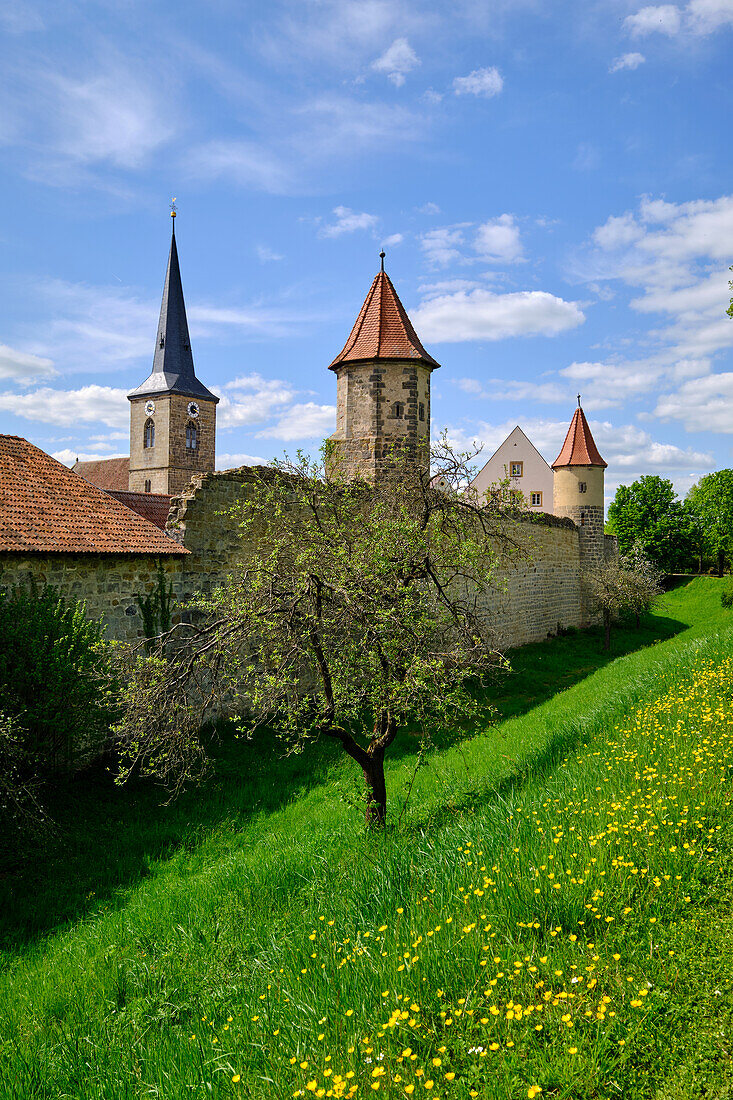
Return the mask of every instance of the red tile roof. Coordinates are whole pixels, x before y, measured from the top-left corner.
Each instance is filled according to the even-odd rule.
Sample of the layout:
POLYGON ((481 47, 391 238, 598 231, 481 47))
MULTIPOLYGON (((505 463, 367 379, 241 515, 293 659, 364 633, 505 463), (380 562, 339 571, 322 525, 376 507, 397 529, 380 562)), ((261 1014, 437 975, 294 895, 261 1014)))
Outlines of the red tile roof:
POLYGON ((0 551, 42 553, 181 554, 189 552, 157 527, 39 449, 20 437, 0 435, 0 551))
POLYGON ((582 409, 578 407, 575 412, 562 448, 552 467, 554 469, 567 466, 598 466, 606 468, 607 464, 600 455, 592 436, 589 426, 582 409))
POLYGON ((336 370, 342 363, 379 359, 420 361, 433 368, 440 367, 437 361, 427 353, 417 336, 413 327, 388 275, 382 270, 375 277, 352 331, 343 349, 330 365, 330 369, 336 370))
POLYGON ((165 530, 170 507, 171 495, 112 490, 107 490, 108 494, 133 511, 140 515, 160 529, 165 530))
POLYGON ((129 457, 125 456, 93 461, 81 462, 77 461, 72 468, 74 472, 81 476, 94 485, 105 490, 127 490, 129 486, 129 457))

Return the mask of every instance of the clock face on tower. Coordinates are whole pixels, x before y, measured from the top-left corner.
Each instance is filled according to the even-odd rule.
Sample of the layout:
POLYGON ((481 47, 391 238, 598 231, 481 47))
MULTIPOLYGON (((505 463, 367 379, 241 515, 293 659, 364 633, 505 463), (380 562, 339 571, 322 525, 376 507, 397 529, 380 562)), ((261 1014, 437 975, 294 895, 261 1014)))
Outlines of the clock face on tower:
POLYGON ((145 412, 147 416, 152 416, 155 411, 155 404, 153 400, 148 400, 144 407, 145 412))
POLYGON ((187 407, 187 413, 190 418, 195 419, 199 416, 199 405, 194 401, 190 401, 187 407))

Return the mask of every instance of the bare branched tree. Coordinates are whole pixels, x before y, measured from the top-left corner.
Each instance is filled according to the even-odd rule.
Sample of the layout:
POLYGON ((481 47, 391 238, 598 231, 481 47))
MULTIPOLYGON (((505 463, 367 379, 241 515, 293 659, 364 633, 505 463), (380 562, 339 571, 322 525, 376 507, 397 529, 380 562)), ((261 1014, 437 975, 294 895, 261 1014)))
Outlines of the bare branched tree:
POLYGON ((386 813, 384 759, 399 730, 409 725, 423 735, 458 727, 477 712, 473 680, 505 662, 492 637, 486 605, 501 582, 505 560, 522 549, 505 522, 498 501, 481 507, 461 491, 471 478, 470 455, 456 455, 442 439, 431 472, 398 461, 374 486, 342 478, 333 454, 316 463, 305 456, 252 470, 231 519, 241 527, 242 563, 223 586, 195 605, 197 624, 176 627, 153 655, 138 653, 126 678, 125 717, 116 732, 125 777, 134 766, 174 787, 199 774, 206 761, 199 730, 206 717, 223 710, 238 716, 245 733, 267 724, 294 750, 322 735, 336 740, 364 772, 370 823, 383 824, 386 813))
POLYGON ((613 619, 625 613, 634 614, 638 628, 641 613, 650 609, 662 593, 660 585, 661 573, 645 554, 637 543, 627 555, 613 557, 589 570, 583 580, 586 597, 591 608, 602 614, 604 633, 604 650, 610 651, 611 626, 613 619))

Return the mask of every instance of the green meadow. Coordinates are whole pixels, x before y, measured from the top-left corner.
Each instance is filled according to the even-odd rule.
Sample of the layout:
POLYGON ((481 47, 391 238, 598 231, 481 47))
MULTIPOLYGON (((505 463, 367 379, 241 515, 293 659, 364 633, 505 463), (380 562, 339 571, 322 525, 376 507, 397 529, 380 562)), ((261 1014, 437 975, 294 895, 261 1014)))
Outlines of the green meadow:
POLYGON ((487 690, 487 721, 421 756, 409 734, 396 743, 387 768, 390 822, 383 834, 365 834, 357 771, 328 744, 283 759, 274 740, 237 741, 220 730, 210 780, 168 805, 149 784, 116 788, 103 768, 57 790, 51 810, 56 829, 41 853, 0 878, 0 1097, 24 1098, 332 1097, 647 1098, 674 1100, 733 1097, 733 795, 733 613, 720 607, 722 580, 697 578, 671 590, 638 629, 617 629, 608 656, 597 632, 569 634, 511 653, 512 672, 487 690))

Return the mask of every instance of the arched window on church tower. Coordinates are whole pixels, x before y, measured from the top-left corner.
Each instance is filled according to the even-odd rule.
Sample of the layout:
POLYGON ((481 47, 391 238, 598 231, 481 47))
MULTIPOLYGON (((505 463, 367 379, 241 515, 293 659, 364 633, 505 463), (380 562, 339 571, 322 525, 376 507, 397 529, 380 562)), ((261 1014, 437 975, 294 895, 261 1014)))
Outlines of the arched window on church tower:
POLYGON ((404 411, 405 407, 402 402, 397 401, 392 404, 391 413, 391 417, 395 419, 402 419, 404 416, 404 411))
POLYGON ((153 448, 155 444, 155 428, 154 421, 150 418, 148 418, 145 423, 144 428, 144 448, 153 448))
POLYGON ((197 450, 198 443, 197 428, 193 422, 189 421, 186 427, 186 447, 187 451, 193 451, 197 450))

